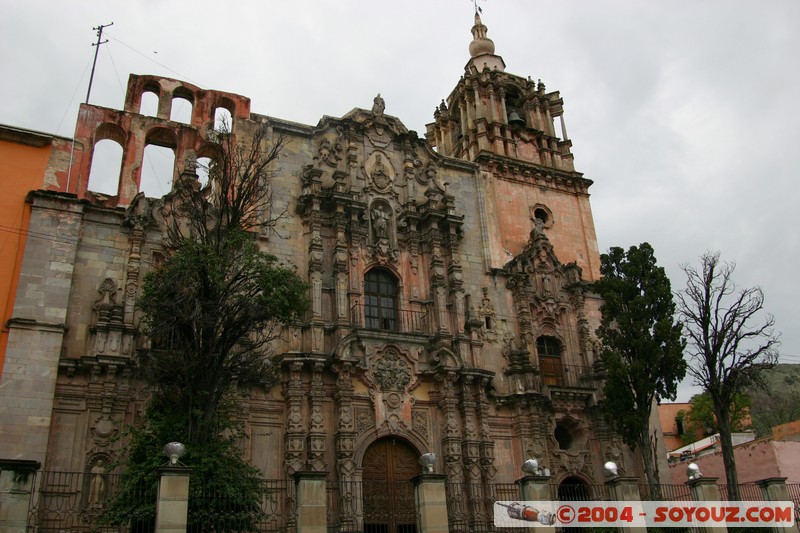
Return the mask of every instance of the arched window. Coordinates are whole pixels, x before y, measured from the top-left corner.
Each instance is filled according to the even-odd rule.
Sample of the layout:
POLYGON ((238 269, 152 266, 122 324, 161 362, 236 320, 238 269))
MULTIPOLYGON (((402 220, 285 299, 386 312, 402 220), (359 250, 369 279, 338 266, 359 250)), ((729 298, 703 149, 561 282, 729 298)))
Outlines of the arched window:
POLYGON ((561 344, 557 338, 550 336, 540 336, 537 340, 537 352, 543 383, 549 385, 561 385, 563 382, 563 376, 561 358, 561 344))
POLYGON ((368 272, 365 277, 364 302, 364 311, 366 327, 372 329, 379 329, 397 331, 397 282, 393 275, 384 270, 376 269, 368 272))

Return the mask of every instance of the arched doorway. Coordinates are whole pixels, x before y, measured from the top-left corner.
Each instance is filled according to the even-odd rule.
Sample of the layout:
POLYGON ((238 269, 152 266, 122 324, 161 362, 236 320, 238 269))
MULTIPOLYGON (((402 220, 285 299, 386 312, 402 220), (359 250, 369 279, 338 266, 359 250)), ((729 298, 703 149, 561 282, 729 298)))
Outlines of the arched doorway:
POLYGON ((592 500, 589 488, 584 480, 575 476, 570 476, 562 480, 558 488, 558 497, 560 501, 583 501, 592 500))
POLYGON ((419 473, 418 459, 419 455, 416 450, 404 441, 393 437, 384 437, 371 444, 365 452, 362 463, 363 495, 363 515, 364 533, 416 533, 416 516, 414 491, 411 479, 419 473))

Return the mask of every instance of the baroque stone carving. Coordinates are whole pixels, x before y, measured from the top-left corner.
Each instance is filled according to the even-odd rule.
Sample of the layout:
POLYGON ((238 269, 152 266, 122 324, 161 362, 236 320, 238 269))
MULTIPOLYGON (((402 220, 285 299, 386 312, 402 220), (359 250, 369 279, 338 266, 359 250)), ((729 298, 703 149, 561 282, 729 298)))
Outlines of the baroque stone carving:
POLYGON ((385 354, 376 362, 373 375, 383 391, 402 391, 409 383, 411 379, 411 374, 406 363, 402 360, 397 352, 393 350, 387 350, 385 354))
POLYGON ((371 184, 380 192, 388 192, 394 181, 395 173, 389 160, 385 153, 378 151, 374 151, 365 163, 365 171, 370 180, 371 184))
POLYGON ((418 409, 413 411, 412 416, 412 426, 415 431, 427 439, 429 435, 428 414, 427 412, 418 409))
POLYGON ((375 426, 375 421, 374 410, 369 407, 356 407, 356 433, 360 434, 369 429, 375 426))

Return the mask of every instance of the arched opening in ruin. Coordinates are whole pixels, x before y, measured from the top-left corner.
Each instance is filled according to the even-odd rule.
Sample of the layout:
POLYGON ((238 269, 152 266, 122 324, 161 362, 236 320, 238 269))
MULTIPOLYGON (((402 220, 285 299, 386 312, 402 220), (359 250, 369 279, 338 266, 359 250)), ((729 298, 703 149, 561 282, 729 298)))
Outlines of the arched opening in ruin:
POLYGON ((232 132, 233 126, 233 121, 231 111, 223 107, 219 107, 215 109, 214 118, 214 130, 218 132, 227 133, 232 132))
POLYGON ((101 139, 95 143, 92 152, 91 167, 88 182, 87 189, 93 192, 114 196, 118 194, 118 189, 123 157, 123 148, 117 141, 110 139, 101 139))
POLYGON ((157 93, 151 90, 146 90, 141 94, 141 99, 139 113, 142 115, 156 117, 158 113, 159 101, 159 97, 157 93))
POLYGON ((174 122, 178 122, 186 124, 191 124, 193 108, 191 99, 184 96, 179 96, 175 95, 172 100, 170 120, 174 122))

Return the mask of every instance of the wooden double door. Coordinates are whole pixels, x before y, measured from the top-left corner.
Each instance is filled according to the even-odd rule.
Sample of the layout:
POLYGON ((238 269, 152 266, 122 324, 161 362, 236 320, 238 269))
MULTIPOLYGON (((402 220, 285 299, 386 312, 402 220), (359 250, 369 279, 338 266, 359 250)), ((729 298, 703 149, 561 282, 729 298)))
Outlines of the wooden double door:
POLYGON ((419 455, 410 445, 399 439, 388 437, 375 441, 366 451, 362 462, 363 496, 363 521, 365 533, 416 533, 416 515, 414 489, 411 479, 421 472, 418 462, 419 455))

